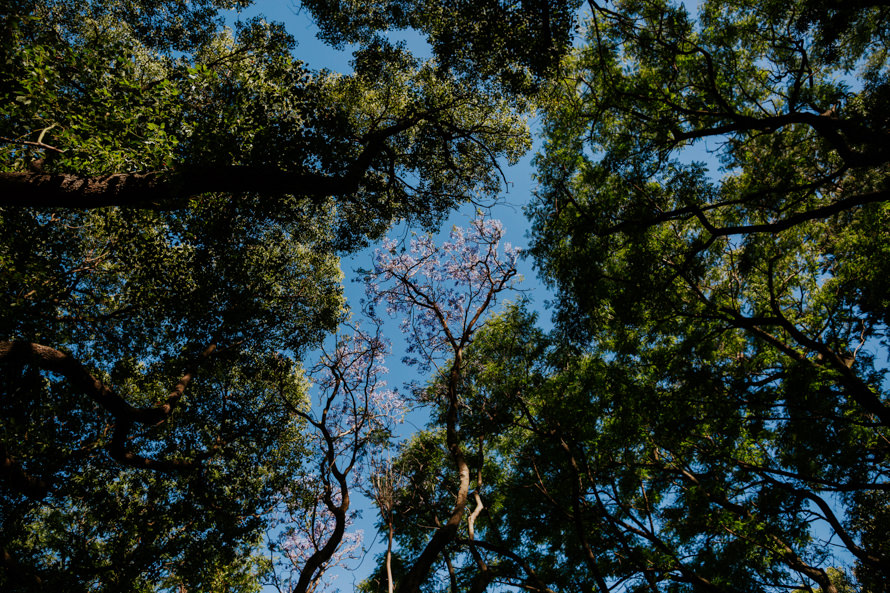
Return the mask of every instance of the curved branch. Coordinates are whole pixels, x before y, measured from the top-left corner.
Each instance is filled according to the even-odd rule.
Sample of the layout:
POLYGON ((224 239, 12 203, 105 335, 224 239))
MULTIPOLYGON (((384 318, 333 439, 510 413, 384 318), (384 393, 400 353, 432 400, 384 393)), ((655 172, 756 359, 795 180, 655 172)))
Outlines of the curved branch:
POLYGON ((143 173, 120 173, 102 176, 86 176, 71 174, 49 174, 33 172, 0 172, 0 206, 45 207, 87 209, 111 206, 176 210, 186 208, 189 198, 211 192, 241 193, 252 192, 275 194, 295 194, 321 199, 328 196, 354 192, 359 186, 360 174, 350 174, 338 178, 309 173, 293 173, 270 168, 242 166, 180 167, 176 169, 143 173))
POLYGON ((846 549, 861 562, 881 572, 888 574, 887 563, 879 554, 873 554, 857 545, 829 505, 824 499, 812 491, 794 486, 773 478, 764 473, 760 473, 764 480, 777 487, 792 493, 797 496, 812 501, 820 510, 824 519, 831 527, 841 540, 846 549))
POLYGON ((693 209, 693 213, 699 220, 711 235, 718 237, 746 234, 767 233, 778 233, 808 221, 827 218, 852 208, 878 202, 884 202, 890 200, 890 190, 883 190, 853 196, 832 202, 824 206, 797 213, 775 222, 759 224, 728 227, 714 227, 705 217, 701 209, 697 208, 693 209))
POLYGON ((531 566, 519 555, 505 546, 481 540, 458 538, 455 543, 467 546, 472 549, 479 548, 485 549, 507 558, 519 565, 525 573, 529 582, 525 584, 531 590, 543 593, 555 593, 540 578, 531 566))
MULTIPOLYGON (((129 466, 157 471, 177 471, 194 468, 197 464, 193 461, 164 461, 146 458, 127 450, 126 444, 130 430, 134 424, 155 425, 162 423, 170 416, 181 399, 185 389, 194 376, 194 371, 190 370, 184 374, 167 398, 155 406, 140 408, 134 407, 112 389, 96 378, 78 361, 70 355, 50 347, 34 343, 21 341, 2 341, 0 345, 0 360, 35 365, 41 368, 64 376, 78 392, 83 393, 114 416, 115 427, 109 449, 112 458, 129 466)), ((216 350, 216 345, 211 345, 200 355, 199 360, 204 360, 216 350)))
POLYGON ((399 583, 397 589, 398 593, 418 593, 421 586, 428 576, 437 557, 445 551, 447 545, 455 539, 467 505, 470 479, 469 467, 463 452, 457 427, 458 386, 462 361, 462 351, 456 348, 448 385, 448 408, 446 414, 446 444, 459 475, 458 487, 451 515, 446 523, 438 527, 432 537, 407 573, 399 583))

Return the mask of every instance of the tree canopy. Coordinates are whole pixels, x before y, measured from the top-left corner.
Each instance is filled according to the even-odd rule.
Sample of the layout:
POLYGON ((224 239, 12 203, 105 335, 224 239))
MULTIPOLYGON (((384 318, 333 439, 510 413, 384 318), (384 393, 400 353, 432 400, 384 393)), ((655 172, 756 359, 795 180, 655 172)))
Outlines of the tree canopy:
POLYGON ((539 160, 541 191, 532 211, 536 260, 559 292, 557 314, 562 335, 579 350, 564 367, 577 367, 575 384, 595 409, 588 422, 565 429, 562 469, 578 489, 555 501, 577 520, 587 521, 591 555, 585 560, 598 590, 620 581, 643 590, 775 590, 792 587, 839 590, 843 580, 827 570, 836 562, 863 591, 886 591, 888 550, 878 533, 887 531, 887 442, 890 417, 885 376, 888 357, 884 246, 887 242, 888 156, 887 7, 880 4, 736 3, 702 2, 695 20, 683 8, 660 2, 624 2, 592 7, 584 44, 568 61, 548 107, 546 148, 539 160))
POLYGON ((693 593, 807 591, 881 593, 890 581, 890 398, 887 391, 890 161, 890 6, 881 0, 703 1, 694 10, 667 0, 434 2, 424 0, 304 1, 327 42, 356 45, 351 75, 312 70, 283 26, 257 19, 224 26, 223 10, 243 5, 238 1, 118 0, 111 2, 21 0, 4 10, 0 83, 0 329, 0 525, 0 586, 7 590, 255 590, 267 582, 283 591, 317 591, 326 572, 356 551, 352 502, 362 489, 375 501, 388 545, 361 590, 394 592, 499 590, 693 593), (524 118, 539 113, 544 145, 536 160, 538 188, 528 208, 532 260, 553 291, 554 329, 543 331, 534 303, 522 298, 493 315, 495 301, 514 280, 516 256, 496 222, 481 217, 440 246, 427 233, 460 203, 485 203, 501 191, 501 166, 530 145, 524 118), (421 227, 408 245, 385 240, 366 276, 365 321, 344 304, 338 256, 366 247, 399 220, 421 227), (430 380, 397 393, 383 382, 384 314, 400 317, 409 342, 408 357, 430 380), (391 426, 409 405, 429 410, 429 425, 394 445, 391 426), (434 58, 420 61, 389 33, 412 28, 428 41, 434 58))

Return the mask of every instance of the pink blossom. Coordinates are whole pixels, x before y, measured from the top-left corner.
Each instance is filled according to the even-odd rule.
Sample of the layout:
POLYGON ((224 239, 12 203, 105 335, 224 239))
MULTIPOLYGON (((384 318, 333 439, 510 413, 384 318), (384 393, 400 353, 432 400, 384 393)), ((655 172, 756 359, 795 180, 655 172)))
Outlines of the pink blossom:
POLYGON ((389 316, 403 315, 401 329, 407 335, 409 356, 404 361, 427 369, 437 359, 451 355, 456 348, 462 348, 481 321, 481 313, 493 305, 499 292, 510 287, 516 272, 515 265, 519 251, 507 243, 502 250, 499 245, 505 230, 500 222, 478 216, 467 229, 453 227, 449 240, 438 247, 429 235, 413 236, 407 248, 388 238, 375 253, 374 267, 366 279, 366 291, 373 303, 384 303, 389 316))

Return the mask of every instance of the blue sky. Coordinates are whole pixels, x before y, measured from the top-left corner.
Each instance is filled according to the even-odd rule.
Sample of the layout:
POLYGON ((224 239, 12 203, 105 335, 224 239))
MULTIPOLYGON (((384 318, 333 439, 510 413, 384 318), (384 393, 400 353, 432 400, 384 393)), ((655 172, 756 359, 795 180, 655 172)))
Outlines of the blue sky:
MULTIPOLYGON (((325 68, 339 72, 351 73, 351 54, 350 50, 338 51, 320 41, 316 36, 318 30, 307 11, 291 0, 260 0, 248 10, 240 13, 241 19, 263 14, 268 20, 283 22, 289 32, 295 36, 298 42, 295 55, 313 69, 325 68)), ((526 234, 527 221, 522 210, 531 198, 534 185, 531 161, 535 152, 541 145, 536 137, 535 146, 516 166, 504 166, 507 183, 499 200, 491 209, 490 216, 502 220, 507 232, 506 240, 515 246, 526 247, 528 242, 526 234)), ((357 299, 363 295, 363 288, 352 281, 354 268, 370 267, 374 246, 343 259, 342 267, 346 277, 346 289, 349 302, 357 306, 357 299)), ((520 264, 520 272, 524 279, 522 286, 539 305, 543 305, 546 296, 544 287, 536 279, 530 260, 523 260, 520 264)), ((476 206, 467 205, 452 214, 442 227, 442 235, 446 237, 452 225, 466 226, 475 216, 476 206)), ((409 32, 403 35, 412 51, 419 57, 429 57, 429 52, 423 39, 417 34, 409 32)), ((409 230, 399 227, 392 232, 394 238, 409 230)))

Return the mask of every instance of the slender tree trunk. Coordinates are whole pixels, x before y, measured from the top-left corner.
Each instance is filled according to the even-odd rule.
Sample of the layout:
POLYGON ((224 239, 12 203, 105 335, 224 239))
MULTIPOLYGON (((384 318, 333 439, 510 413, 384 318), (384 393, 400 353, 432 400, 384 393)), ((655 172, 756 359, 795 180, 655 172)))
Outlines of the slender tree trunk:
POLYGON ((446 415, 446 444, 453 460, 459 476, 457 493, 451 515, 446 523, 438 528, 429 542, 406 575, 399 583, 398 593, 419 593, 421 586, 428 576, 436 559, 445 549, 448 544, 455 539, 467 505, 470 477, 469 467, 460 444, 457 428, 457 410, 462 354, 461 350, 457 349, 449 376, 448 389, 448 409, 446 415))
POLYGON ((391 564, 392 556, 393 532, 392 516, 390 512, 388 523, 388 537, 386 554, 385 558, 385 562, 387 577, 387 585, 388 593, 393 593, 394 589, 392 570, 392 562, 391 564))

